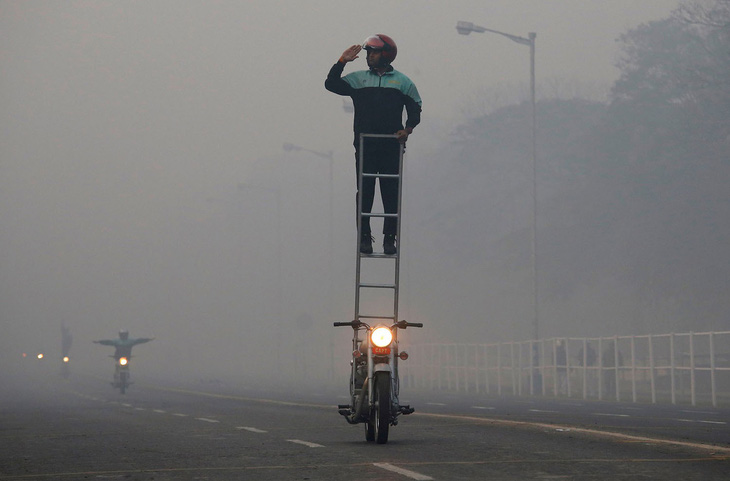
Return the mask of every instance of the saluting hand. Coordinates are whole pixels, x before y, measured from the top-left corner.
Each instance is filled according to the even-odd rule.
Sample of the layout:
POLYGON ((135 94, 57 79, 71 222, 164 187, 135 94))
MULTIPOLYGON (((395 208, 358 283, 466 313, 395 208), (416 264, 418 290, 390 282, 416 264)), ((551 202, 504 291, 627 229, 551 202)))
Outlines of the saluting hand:
POLYGON ((353 45, 345 50, 340 58, 340 60, 344 61, 345 63, 350 62, 358 58, 358 54, 362 49, 362 45, 353 45))

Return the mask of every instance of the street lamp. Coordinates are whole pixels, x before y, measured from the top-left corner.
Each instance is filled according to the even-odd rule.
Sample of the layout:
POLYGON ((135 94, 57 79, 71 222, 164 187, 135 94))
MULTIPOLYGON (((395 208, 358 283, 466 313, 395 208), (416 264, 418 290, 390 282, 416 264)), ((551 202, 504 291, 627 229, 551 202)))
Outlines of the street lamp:
POLYGON ((536 170, 536 110, 535 87, 535 45, 536 33, 532 32, 528 33, 528 38, 522 37, 491 29, 475 25, 471 22, 462 21, 458 21, 456 27, 458 33, 462 35, 467 35, 472 32, 481 33, 488 32, 500 35, 522 45, 526 45, 530 47, 530 80, 531 96, 532 158, 532 190, 533 198, 532 221, 532 254, 533 300, 533 335, 535 340, 539 339, 538 296, 537 269, 537 226, 536 222, 537 214, 537 193, 536 170))
POLYGON ((280 183, 275 188, 271 188, 253 184, 242 182, 237 184, 237 188, 238 192, 245 192, 249 190, 259 190, 275 194, 276 206, 276 291, 277 289, 275 314, 277 318, 274 324, 276 341, 276 368, 278 373, 282 373, 281 353, 283 350, 282 333, 283 313, 282 309, 283 299, 283 274, 282 261, 283 251, 282 228, 282 189, 280 183))
MULTIPOLYGON (((333 231, 334 221, 333 198, 333 186, 334 182, 333 175, 334 154, 332 150, 325 152, 318 151, 302 147, 298 145, 290 143, 284 143, 282 147, 286 152, 297 151, 304 151, 329 160, 329 248, 328 259, 329 287, 328 298, 330 299, 329 306, 329 317, 333 320, 332 303, 332 294, 333 272, 332 264, 333 252, 333 231)), ((334 354, 331 350, 331 375, 334 376, 334 354)))

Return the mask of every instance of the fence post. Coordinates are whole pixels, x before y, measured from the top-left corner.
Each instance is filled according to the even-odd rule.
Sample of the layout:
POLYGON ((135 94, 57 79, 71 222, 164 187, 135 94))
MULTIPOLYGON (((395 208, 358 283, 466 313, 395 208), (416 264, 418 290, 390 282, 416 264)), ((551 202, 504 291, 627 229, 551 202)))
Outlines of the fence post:
POLYGON ((497 394, 501 397, 502 377, 502 363, 501 348, 502 344, 501 342, 497 344, 497 394))
POLYGON ((711 395, 713 407, 717 407, 716 396, 716 390, 715 367, 714 340, 714 332, 710 332, 709 335, 710 362, 711 395))
POLYGON ((676 405, 676 399, 675 376, 675 334, 672 332, 670 335, 670 375, 671 397, 671 403, 676 405))
POLYGON ((649 348, 649 358, 650 377, 651 395, 652 403, 655 404, 656 402, 655 376, 653 348, 653 336, 650 334, 648 338, 649 348))
POLYGON ((570 362, 570 358, 569 341, 566 337, 564 341, 565 345, 565 370, 567 390, 567 397, 570 398, 571 396, 571 389, 570 362))
POLYGON ((695 379, 695 369, 694 346, 694 334, 691 330, 689 334, 690 348, 690 356, 691 390, 691 402, 692 406, 696 406, 696 393, 695 386, 696 388, 695 379))
POLYGON ((632 368, 631 366, 632 372, 632 398, 634 403, 637 402, 636 383, 636 369, 635 346, 635 337, 633 334, 631 337, 631 350, 632 368))
POLYGON ((523 373, 522 364, 522 360, 523 342, 518 342, 518 380, 517 385, 518 391, 518 395, 522 396, 522 381, 523 373))
POLYGON ((515 365, 514 346, 514 342, 510 342, 510 370, 511 376, 512 392, 512 396, 517 394, 515 383, 515 365))
POLYGON ((469 392, 469 344, 464 344, 464 367, 461 379, 464 383, 464 392, 469 392))
POLYGON ((442 390, 445 364, 443 357, 443 344, 435 345, 435 350, 438 357, 438 364, 434 367, 437 369, 436 386, 436 390, 442 390))
POLYGON ((480 374, 479 363, 479 347, 478 343, 473 345, 474 355, 474 367, 473 367, 475 375, 475 392, 478 393, 480 392, 480 382, 479 378, 480 374))
POLYGON ((602 343, 603 338, 599 336, 598 343, 598 399, 602 401, 603 391, 603 341, 602 343))
POLYGON ((553 339, 552 357, 553 357, 552 363, 553 371, 553 388, 554 386, 553 396, 558 397, 558 383, 557 360, 557 340, 553 339))
POLYGON ((485 345, 483 346, 485 365, 485 382, 486 394, 490 394, 490 390, 489 373, 490 369, 489 360, 489 345, 485 345))
POLYGON ((583 337, 583 354, 582 364, 583 370, 582 368, 583 388, 583 400, 587 399, 587 339, 583 337))
POLYGON ((619 372, 619 355, 618 340, 618 336, 614 336, 614 374, 613 372, 615 383, 615 395, 616 401, 620 401, 620 388, 619 383, 620 379, 619 372))

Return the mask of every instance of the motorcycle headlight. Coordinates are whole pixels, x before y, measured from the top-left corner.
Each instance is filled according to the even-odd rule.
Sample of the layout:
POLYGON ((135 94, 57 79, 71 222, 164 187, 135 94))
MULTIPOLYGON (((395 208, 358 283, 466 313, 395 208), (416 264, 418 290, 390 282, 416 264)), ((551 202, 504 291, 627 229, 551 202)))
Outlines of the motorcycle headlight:
POLYGON ((384 347, 389 346, 392 341, 393 336, 391 330, 385 327, 378 327, 372 331, 371 338, 374 345, 378 347, 384 347))
POLYGON ((122 367, 123 366, 127 365, 128 361, 128 359, 124 357, 122 357, 119 359, 119 363, 122 367))
POLYGON ((69 362, 69 358, 70 357, 67 356, 63 357, 63 361, 64 363, 68 363, 69 362))

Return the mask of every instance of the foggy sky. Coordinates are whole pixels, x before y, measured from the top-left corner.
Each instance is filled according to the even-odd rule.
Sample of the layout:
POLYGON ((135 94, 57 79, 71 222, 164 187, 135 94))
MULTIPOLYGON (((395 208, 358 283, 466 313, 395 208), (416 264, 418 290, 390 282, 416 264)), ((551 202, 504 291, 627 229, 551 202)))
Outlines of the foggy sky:
MULTIPOLYGON (((257 359, 278 345, 295 349, 291 325, 270 320, 348 319, 352 314, 354 256, 352 118, 342 110, 342 100, 322 87, 327 72, 345 48, 374 33, 387 33, 400 47, 395 67, 415 80, 423 100, 423 122, 409 142, 409 163, 417 169, 418 157, 464 122, 463 111, 483 88, 528 83, 528 48, 491 34, 457 35, 455 25, 458 19, 521 36, 537 32, 536 80, 554 79, 607 86, 618 76, 616 37, 627 29, 667 15, 679 2, 672 0, 529 0, 407 1, 161 1, 99 2, 0 1, 0 284, 0 357, 16 356, 19 350, 58 350, 61 320, 75 332, 74 352, 92 362, 110 354, 90 340, 113 337, 122 326, 137 336, 157 336, 155 343, 137 347, 140 358, 184 361, 186 352, 204 352, 224 364, 257 359), (328 159, 304 152, 283 152, 284 141, 334 155, 332 187, 329 182, 328 159)), ((349 333, 331 334, 307 324, 305 331, 313 342, 341 342, 349 333)), ((345 72, 365 68, 364 57, 347 66, 345 72)))

